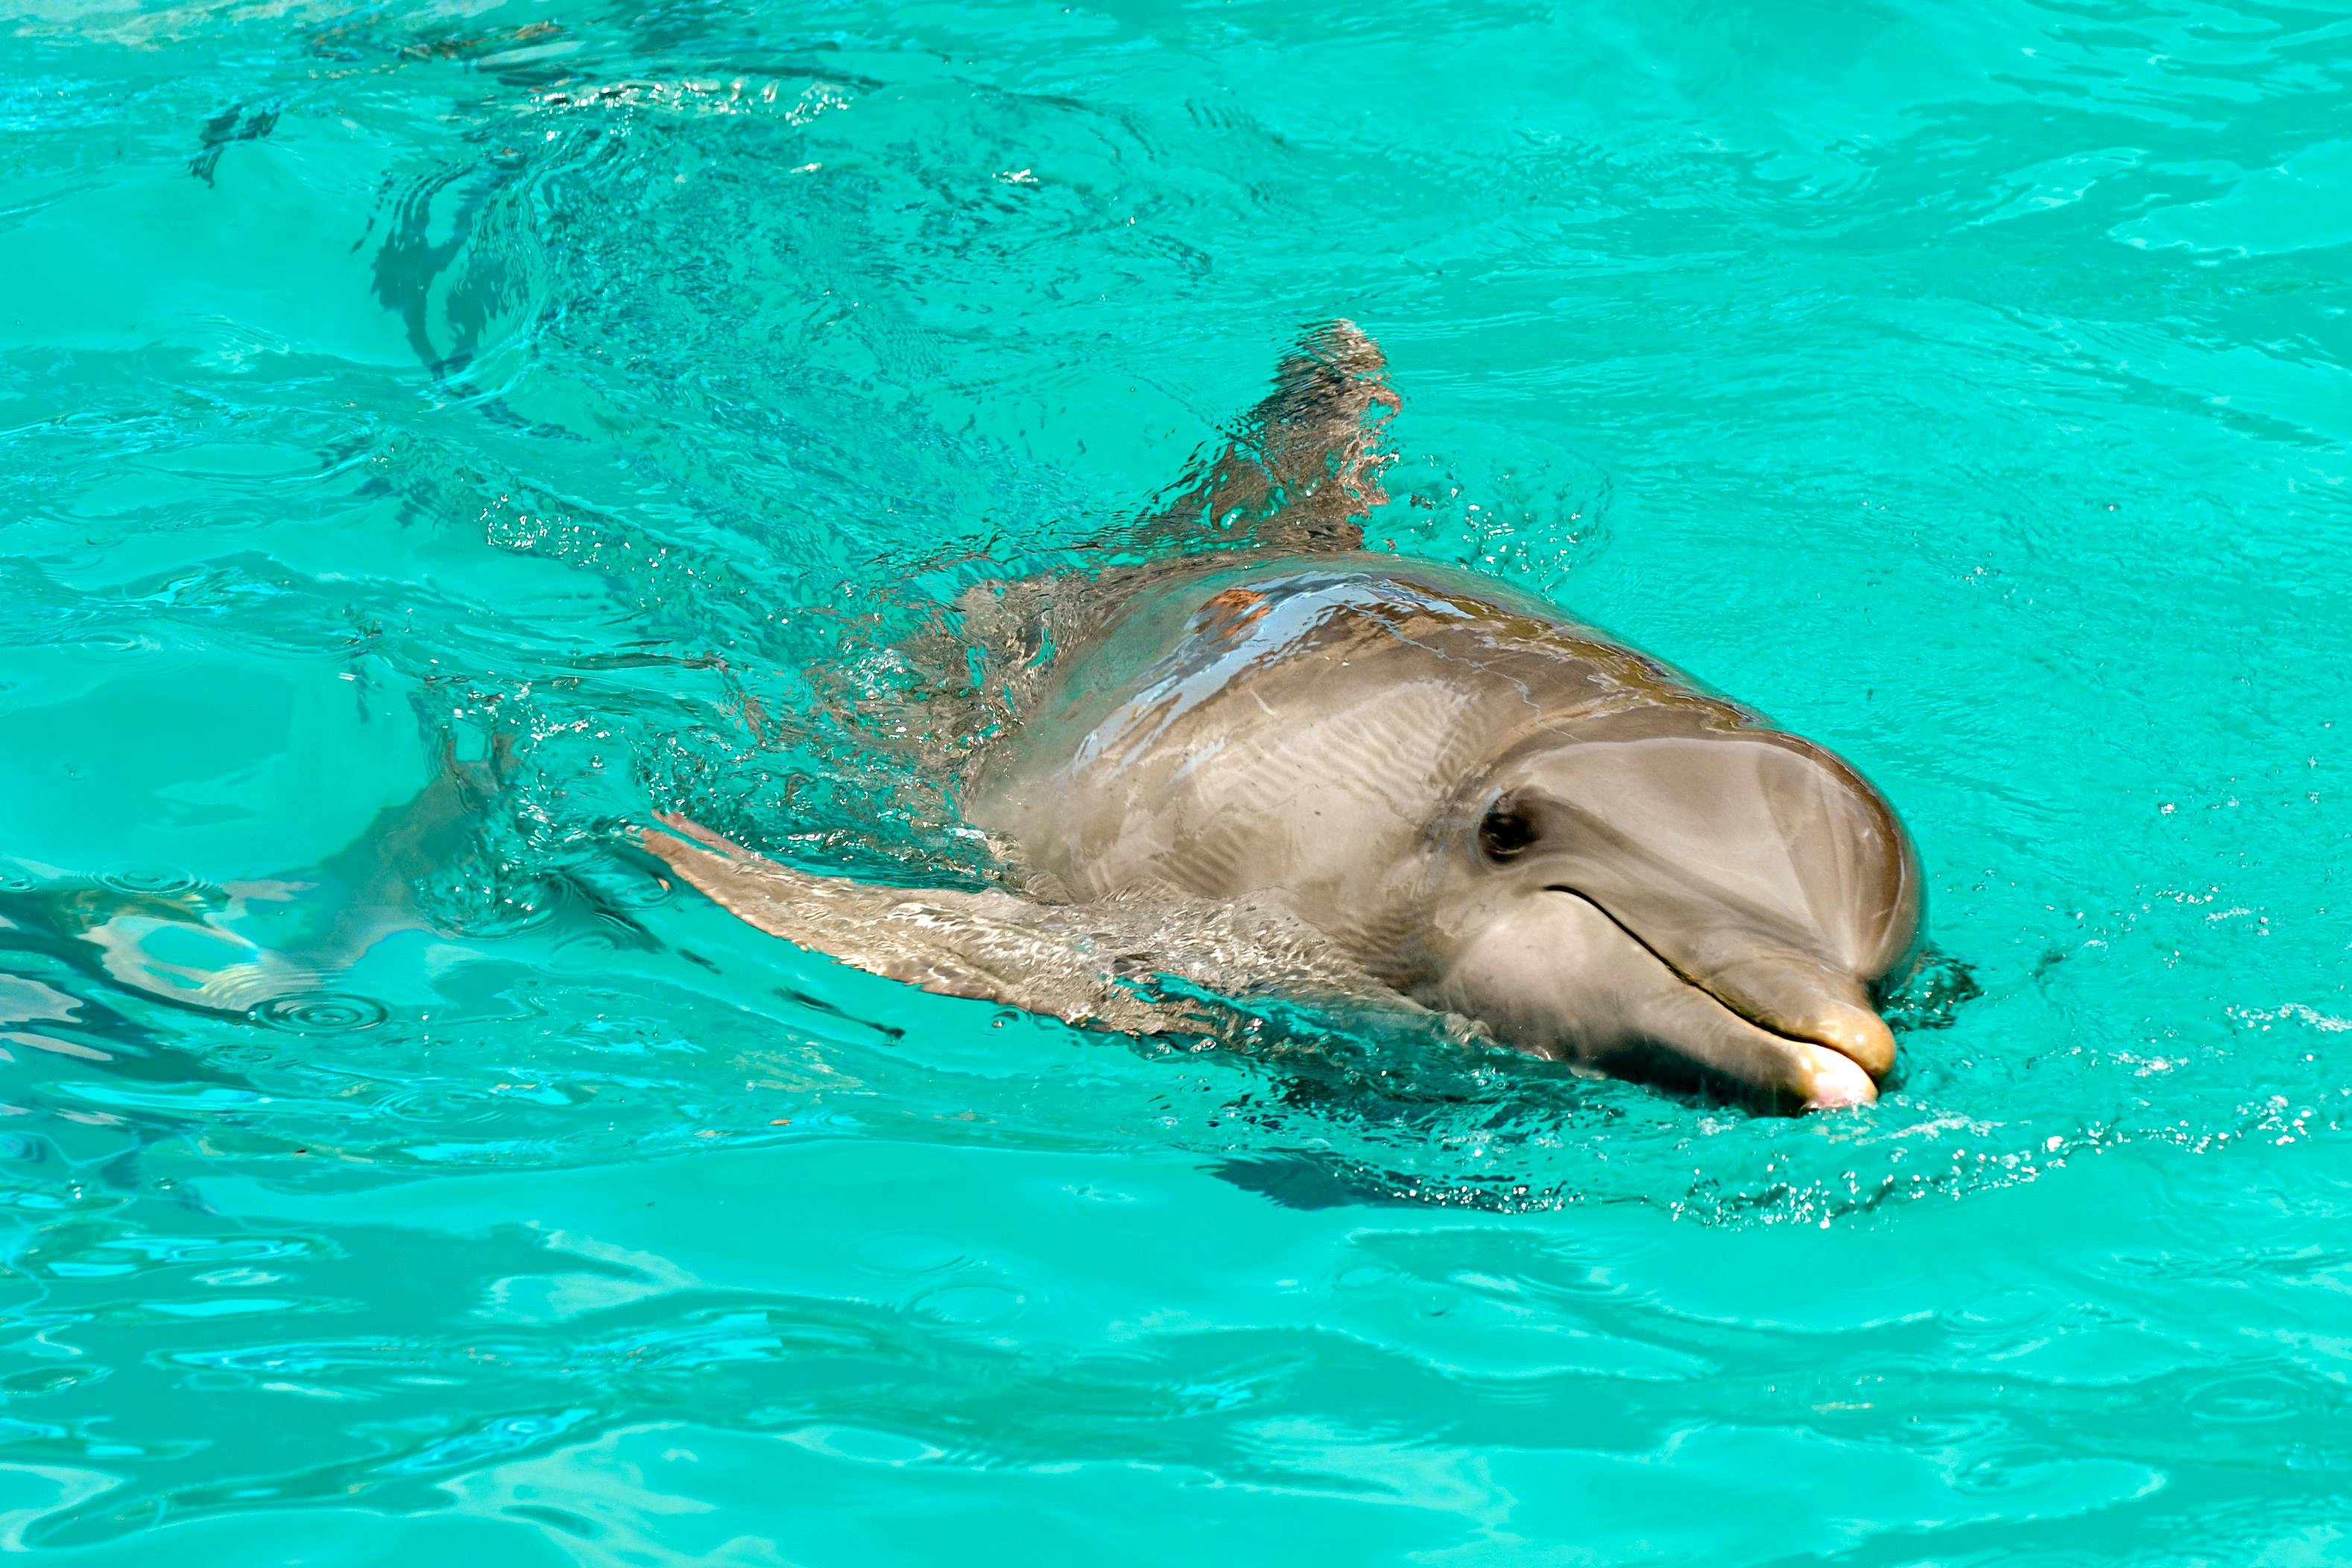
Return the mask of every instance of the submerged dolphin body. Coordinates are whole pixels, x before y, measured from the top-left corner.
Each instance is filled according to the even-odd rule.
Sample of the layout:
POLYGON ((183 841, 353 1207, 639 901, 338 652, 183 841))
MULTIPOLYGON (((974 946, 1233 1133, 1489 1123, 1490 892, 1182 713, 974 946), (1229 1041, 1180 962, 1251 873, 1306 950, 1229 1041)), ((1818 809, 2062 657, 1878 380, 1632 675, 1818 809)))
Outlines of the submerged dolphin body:
POLYGON ((1894 1041, 1867 992, 1913 950, 1921 917, 1921 878, 1908 837, 1885 801, 1848 764, 1545 605, 1465 574, 1360 550, 1355 519, 1381 499, 1379 429, 1396 404, 1371 342, 1343 322, 1311 337, 1239 442, 1171 510, 1139 527, 1121 564, 1080 581, 995 585, 967 595, 958 616, 967 640, 1012 649, 998 678, 1014 721, 978 752, 961 783, 963 815, 1004 847, 1022 893, 905 892, 792 871, 681 822, 645 841, 676 870, 754 924, 856 965, 928 987, 1139 1033, 1188 1025, 1192 1010, 1155 998, 1137 978, 1175 973, 1220 991, 1374 992, 1470 1019, 1506 1043, 1538 1055, 1732 1081, 1776 1103, 1809 1109, 1869 1102, 1894 1062, 1894 1041))

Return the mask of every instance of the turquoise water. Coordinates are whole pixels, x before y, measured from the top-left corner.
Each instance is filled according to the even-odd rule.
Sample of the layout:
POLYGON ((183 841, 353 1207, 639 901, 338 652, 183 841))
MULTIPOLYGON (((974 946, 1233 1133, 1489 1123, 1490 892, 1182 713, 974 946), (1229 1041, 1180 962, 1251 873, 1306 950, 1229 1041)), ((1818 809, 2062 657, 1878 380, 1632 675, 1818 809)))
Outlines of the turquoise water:
POLYGON ((0 1183, 10 1221, 0 1303, 0 1542, 86 1563, 1128 1562, 2074 1563, 2352 1563, 2352 1101, 2346 1073, 2352 598, 2352 10, 2249 2, 1034 5, 18 4, 0 56, 0 1183), (1780 1121, 1462 1047, 1274 1017, 1255 1047, 1190 1051, 1076 1032, 840 971, 661 888, 618 826, 676 806, 803 865, 902 882, 974 870, 973 849, 885 735, 909 676, 889 651, 958 557, 1047 562, 1137 509, 1256 398, 1302 322, 1347 314, 1382 340, 1405 403, 1379 541, 1534 588, 1856 759, 1907 815, 1930 874, 1933 937, 1974 979, 1906 1002, 1903 1078, 1872 1111, 1780 1121), (471 816, 378 818, 451 773, 485 788, 471 816))

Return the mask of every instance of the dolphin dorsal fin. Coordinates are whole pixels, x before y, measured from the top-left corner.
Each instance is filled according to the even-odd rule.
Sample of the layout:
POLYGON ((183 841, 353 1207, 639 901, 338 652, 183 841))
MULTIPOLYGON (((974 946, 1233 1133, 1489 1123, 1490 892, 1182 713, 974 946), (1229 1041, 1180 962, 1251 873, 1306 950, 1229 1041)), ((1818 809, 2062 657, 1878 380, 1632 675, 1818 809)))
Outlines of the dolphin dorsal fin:
MULTIPOLYGON (((1103 636, 1138 595, 1202 570, 1207 556, 1227 554, 1325 555, 1360 549, 1364 517, 1389 500, 1380 481, 1395 455, 1385 444, 1387 425, 1400 406, 1378 344, 1352 321, 1338 320, 1312 328, 1277 366, 1274 388, 1241 420, 1224 442, 1207 449, 1141 513, 1061 556, 1055 566, 1020 574, 991 571, 939 585, 940 607, 929 626, 901 644, 901 652, 938 682, 907 706, 861 698, 861 707, 899 733, 957 736, 923 753, 934 772, 958 768, 969 760, 971 741, 1027 713, 1061 657, 1103 636)), ((941 569, 951 573, 994 564, 966 557, 941 569)))
POLYGON ((1312 329, 1277 367, 1274 389, 1249 412, 1226 443, 1195 462, 1134 530, 1132 545, 1141 548, 1255 548, 1295 555, 1349 551, 1362 546, 1362 518, 1388 500, 1380 479, 1395 457, 1385 446, 1386 426, 1402 403, 1388 380, 1385 357, 1375 342, 1350 321, 1336 320, 1312 329))

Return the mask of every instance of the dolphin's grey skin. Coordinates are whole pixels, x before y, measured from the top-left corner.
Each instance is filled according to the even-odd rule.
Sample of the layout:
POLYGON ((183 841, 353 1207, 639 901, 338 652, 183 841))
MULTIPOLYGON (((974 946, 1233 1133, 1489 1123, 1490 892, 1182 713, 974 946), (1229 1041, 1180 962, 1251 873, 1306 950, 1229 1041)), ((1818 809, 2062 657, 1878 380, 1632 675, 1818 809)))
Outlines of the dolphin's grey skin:
POLYGON ((754 923, 855 964, 927 986, 1134 1031, 1181 1026, 1122 982, 1137 970, 1190 973, 1211 983, 1359 992, 1368 986, 1472 1020, 1521 1050, 1611 1066, 1664 1061, 1730 1079, 1777 1103, 1812 1109, 1869 1102, 1894 1062, 1894 1042, 1866 991, 1910 952, 1921 921, 1921 879, 1910 842, 1886 802, 1848 764, 1535 601, 1448 569, 1359 551, 1350 518, 1379 496, 1378 424, 1395 405, 1370 342, 1342 322, 1310 340, 1259 416, 1260 434, 1212 466, 1192 494, 1140 533, 1166 542, 1197 515, 1256 546, 1134 562, 1069 592, 1018 584, 967 597, 966 633, 1052 647, 1051 663, 1008 664, 1014 721, 972 760, 961 794, 965 816, 1004 846, 1024 893, 907 895, 790 871, 718 840, 718 852, 659 833, 646 841, 675 868, 754 923))

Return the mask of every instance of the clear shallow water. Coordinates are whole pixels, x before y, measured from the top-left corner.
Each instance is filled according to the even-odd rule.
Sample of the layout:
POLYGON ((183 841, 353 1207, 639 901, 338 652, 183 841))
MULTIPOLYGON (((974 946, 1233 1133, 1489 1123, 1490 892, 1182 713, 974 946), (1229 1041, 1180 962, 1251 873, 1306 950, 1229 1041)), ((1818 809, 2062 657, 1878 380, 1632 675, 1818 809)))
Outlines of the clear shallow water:
POLYGON ((2304 1563, 2352 1560, 2352 1185, 2344 878, 2352 514, 2352 14, 2320 7, 1975 5, 793 9, 775 5, 17 7, 0 51, 0 1032, 8 1272, 1 1291, 0 1531, 67 1562, 836 1562, 905 1559, 2304 1563), (1381 336, 1406 402, 1381 539, 1542 591, 1858 760, 1906 812, 1933 879, 1932 930, 1982 990, 1906 1032, 1901 1086, 1869 1114, 1775 1121, 1443 1045, 1276 1018, 1256 1048, 1184 1053, 1071 1032, 850 974, 750 932, 614 848, 615 823, 675 805, 809 865, 913 881, 971 854, 878 733, 940 562, 1063 551, 1140 504, 1254 398, 1299 323, 1343 313, 1381 336), (380 846, 446 746, 511 786, 475 829, 380 846), (354 923, 413 876, 429 921, 354 923), (339 921, 348 970, 300 962, 339 921))

